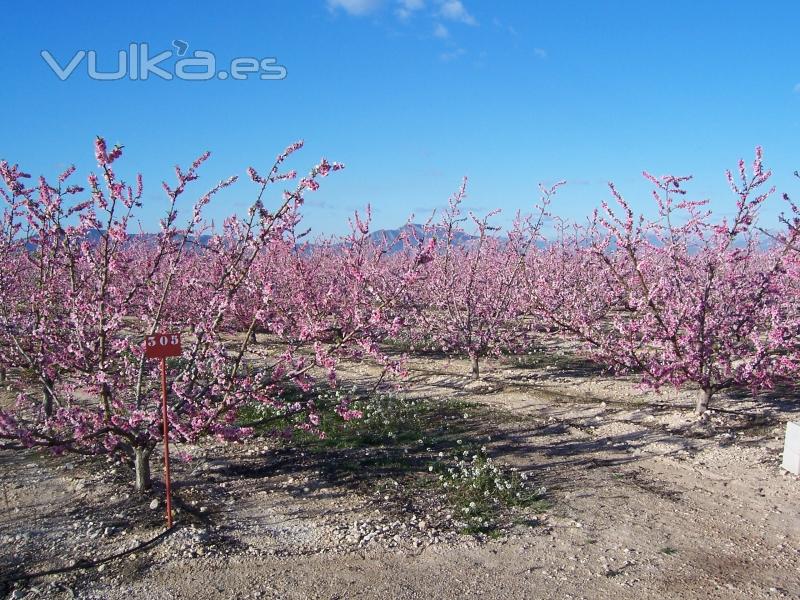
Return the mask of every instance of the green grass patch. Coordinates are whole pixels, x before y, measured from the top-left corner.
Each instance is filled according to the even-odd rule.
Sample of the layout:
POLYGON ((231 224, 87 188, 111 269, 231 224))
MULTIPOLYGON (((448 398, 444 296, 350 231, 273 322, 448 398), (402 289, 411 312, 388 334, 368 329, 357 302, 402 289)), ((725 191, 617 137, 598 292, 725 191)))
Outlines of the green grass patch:
POLYGON ((549 507, 542 488, 535 489, 527 475, 494 461, 475 439, 484 438, 487 426, 502 420, 495 410, 477 404, 454 400, 411 399, 393 395, 358 395, 357 390, 316 389, 311 396, 290 388, 283 399, 287 406, 294 402, 312 402, 319 421, 314 432, 297 427, 305 417, 287 415, 257 407, 248 407, 239 414, 241 424, 253 424, 264 434, 269 429, 293 427, 291 438, 287 443, 312 457, 326 475, 337 482, 367 487, 367 491, 380 490, 388 481, 414 503, 443 506, 451 513, 454 528, 468 534, 501 535, 508 511, 526 514, 539 512, 549 507), (345 420, 336 411, 345 401, 348 409, 361 412, 361 418, 345 420))
POLYGON ((499 518, 505 510, 513 507, 524 508, 528 512, 540 512, 549 508, 549 502, 543 497, 546 490, 533 488, 526 474, 500 464, 488 456, 484 447, 477 450, 466 448, 459 439, 456 450, 449 455, 440 453, 437 461, 429 467, 429 471, 437 473, 441 488, 456 511, 465 533, 493 535, 498 532, 499 518))

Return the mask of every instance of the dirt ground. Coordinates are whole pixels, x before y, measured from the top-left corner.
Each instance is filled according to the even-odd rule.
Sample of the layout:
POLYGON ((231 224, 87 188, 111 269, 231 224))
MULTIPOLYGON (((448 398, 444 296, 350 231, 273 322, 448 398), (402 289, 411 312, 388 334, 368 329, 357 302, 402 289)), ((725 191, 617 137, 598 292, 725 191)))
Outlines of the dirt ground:
MULTIPOLYGON (((0 452, 0 575, 9 598, 193 599, 212 598, 551 598, 564 599, 725 598, 800 598, 800 479, 779 469, 786 420, 799 419, 800 403, 778 392, 754 398, 743 391, 720 397, 708 419, 692 417, 693 392, 643 393, 632 381, 607 375, 576 359, 540 361, 535 357, 487 363, 482 381, 469 380, 467 362, 428 358, 412 359, 406 396, 438 400, 458 399, 488 407, 478 421, 465 414, 474 438, 486 444, 489 455, 528 474, 544 489, 550 508, 496 537, 475 537, 444 527, 446 508, 414 506, 414 493, 387 476, 378 487, 337 479, 313 456, 276 450, 268 440, 237 446, 209 443, 191 450, 195 459, 175 466, 179 527, 149 546, 139 546, 163 532, 160 487, 145 499, 131 493, 130 473, 121 465, 98 471, 95 459, 0 452), (126 555, 86 569, 16 581, 22 575, 99 559, 127 551, 126 555)), ((358 366, 344 372, 342 379, 356 383, 369 376, 370 367, 358 366)))

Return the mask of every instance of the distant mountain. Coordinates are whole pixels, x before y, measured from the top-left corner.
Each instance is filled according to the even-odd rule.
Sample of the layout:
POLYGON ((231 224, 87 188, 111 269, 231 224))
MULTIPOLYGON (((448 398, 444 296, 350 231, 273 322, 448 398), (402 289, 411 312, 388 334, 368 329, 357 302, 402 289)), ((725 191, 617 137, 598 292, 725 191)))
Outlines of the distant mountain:
MULTIPOLYGON (((383 229, 370 233, 370 239, 374 242, 379 243, 386 239, 389 244, 389 250, 393 253, 402 249, 403 243, 401 238, 404 234, 408 234, 409 240, 413 245, 416 239, 424 239, 430 236, 424 232, 424 226, 420 224, 415 224, 411 223, 397 229, 383 229)), ((468 244, 478 237, 461 232, 457 232, 454 237, 454 241, 456 245, 468 244)), ((433 231, 437 241, 445 238, 446 232, 444 228, 440 226, 435 226, 433 231)))

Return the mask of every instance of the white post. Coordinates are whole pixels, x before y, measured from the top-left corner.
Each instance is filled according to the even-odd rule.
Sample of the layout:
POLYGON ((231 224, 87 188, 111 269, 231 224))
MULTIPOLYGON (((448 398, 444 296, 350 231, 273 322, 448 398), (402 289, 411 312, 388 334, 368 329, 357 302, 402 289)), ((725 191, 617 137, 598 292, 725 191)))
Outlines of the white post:
POLYGON ((800 475, 800 423, 796 422, 788 422, 786 432, 782 468, 796 475, 800 475))

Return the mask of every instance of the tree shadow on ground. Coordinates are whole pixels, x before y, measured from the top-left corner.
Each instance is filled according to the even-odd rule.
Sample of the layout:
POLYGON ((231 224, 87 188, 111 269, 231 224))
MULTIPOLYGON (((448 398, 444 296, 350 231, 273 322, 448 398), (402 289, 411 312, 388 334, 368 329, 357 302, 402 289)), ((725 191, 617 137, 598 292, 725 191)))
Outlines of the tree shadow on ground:
MULTIPOLYGON (((502 362, 510 368, 528 371, 530 370, 545 371, 548 376, 581 378, 607 375, 612 374, 608 366, 581 355, 559 352, 549 352, 544 349, 536 352, 525 354, 504 356, 502 362)), ((526 375, 519 375, 520 379, 526 375)))
MULTIPOLYGON (((764 390, 754 393, 751 389, 744 387, 734 387, 727 390, 724 395, 728 399, 736 401, 754 401, 761 407, 785 413, 800 413, 800 387, 796 381, 784 380, 776 383, 772 389, 764 390)), ((724 412, 724 409, 717 409, 724 412)))

